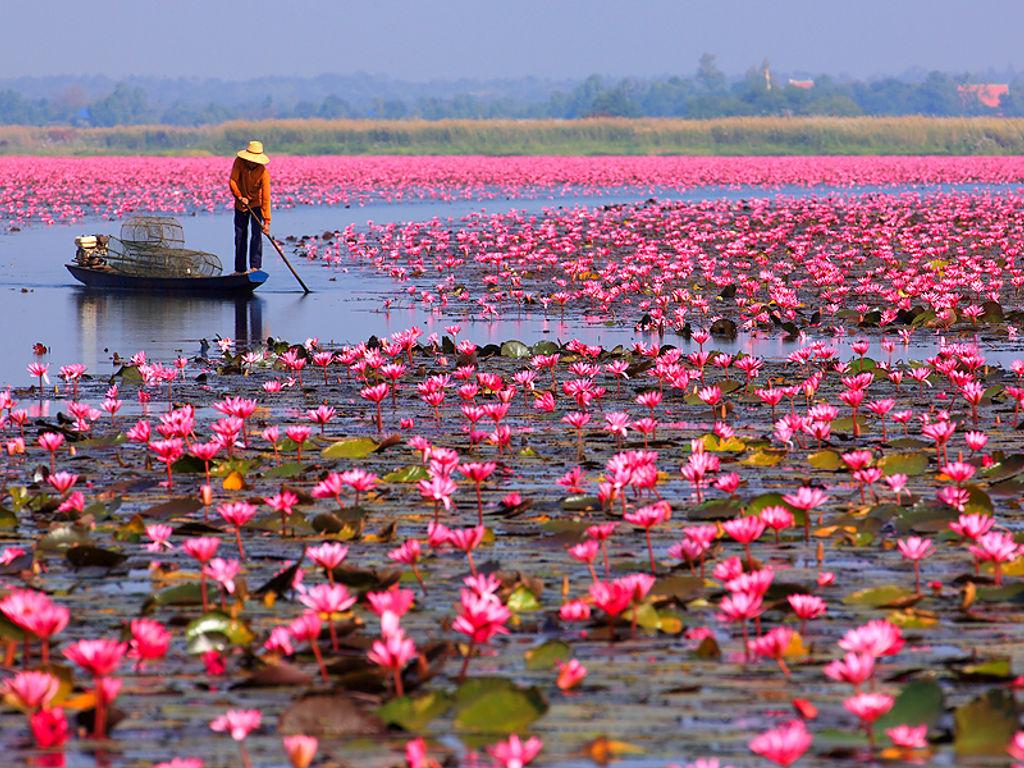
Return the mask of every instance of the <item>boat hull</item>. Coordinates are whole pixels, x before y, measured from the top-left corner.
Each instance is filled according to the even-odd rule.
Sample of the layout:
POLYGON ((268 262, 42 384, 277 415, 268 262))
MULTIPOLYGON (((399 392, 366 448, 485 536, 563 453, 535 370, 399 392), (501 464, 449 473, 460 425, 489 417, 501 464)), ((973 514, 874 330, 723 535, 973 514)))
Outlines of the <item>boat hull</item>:
POLYGON ((114 272, 91 269, 68 263, 67 269, 78 281, 90 288, 108 291, 119 291, 190 294, 200 293, 206 295, 235 295, 251 293, 268 279, 269 275, 261 270, 242 274, 232 274, 213 277, 180 278, 158 277, 135 277, 114 272))

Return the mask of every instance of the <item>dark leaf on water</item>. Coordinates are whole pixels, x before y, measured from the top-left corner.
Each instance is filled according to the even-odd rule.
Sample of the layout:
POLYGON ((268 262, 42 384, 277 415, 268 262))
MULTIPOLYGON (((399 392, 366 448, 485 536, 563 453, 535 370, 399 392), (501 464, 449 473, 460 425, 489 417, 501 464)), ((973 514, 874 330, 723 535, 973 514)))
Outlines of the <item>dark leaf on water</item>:
POLYGON ((188 516, 202 508, 202 504, 199 499, 191 497, 178 497, 149 508, 140 513, 144 518, 165 519, 188 516))
POLYGON ((107 568, 113 568, 124 562, 128 558, 124 554, 89 545, 79 545, 69 548, 66 552, 66 558, 74 568, 94 567, 107 568))
POLYGON ((372 714, 366 702, 345 693, 336 693, 331 695, 315 694, 302 698, 285 710, 279 719, 278 728, 283 735, 305 734, 320 737, 335 737, 380 736, 386 732, 386 726, 376 715, 372 714))
POLYGON ((296 687, 304 687, 310 685, 313 681, 312 676, 298 667, 286 661, 279 661, 275 663, 265 664, 260 666, 247 677, 238 683, 234 688, 296 687))
POLYGON ((259 597, 272 592, 279 597, 283 597, 293 591, 293 585, 295 576, 301 566, 305 556, 305 546, 295 563, 274 576, 256 590, 254 594, 259 597))

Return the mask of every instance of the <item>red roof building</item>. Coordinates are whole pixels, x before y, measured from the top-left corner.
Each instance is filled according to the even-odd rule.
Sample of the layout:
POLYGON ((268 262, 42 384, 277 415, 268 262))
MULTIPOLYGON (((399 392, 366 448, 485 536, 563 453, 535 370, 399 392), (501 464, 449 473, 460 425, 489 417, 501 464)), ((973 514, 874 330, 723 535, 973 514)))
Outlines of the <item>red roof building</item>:
POLYGON ((963 100, 975 99, 984 106, 994 109, 1001 107, 1001 98, 1009 92, 1008 84, 1002 83, 988 83, 986 84, 965 84, 958 86, 958 92, 963 100))

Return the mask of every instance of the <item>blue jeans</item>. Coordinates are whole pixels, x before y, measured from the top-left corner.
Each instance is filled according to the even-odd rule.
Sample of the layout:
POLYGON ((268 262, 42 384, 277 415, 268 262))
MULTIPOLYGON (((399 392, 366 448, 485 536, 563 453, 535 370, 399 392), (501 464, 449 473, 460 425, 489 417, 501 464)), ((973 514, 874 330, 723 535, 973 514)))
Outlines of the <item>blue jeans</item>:
POLYGON ((262 269, 262 225, 258 214, 235 210, 234 215, 235 250, 235 272, 246 272, 246 248, 247 228, 251 229, 251 234, 248 245, 248 264, 253 269, 262 269))

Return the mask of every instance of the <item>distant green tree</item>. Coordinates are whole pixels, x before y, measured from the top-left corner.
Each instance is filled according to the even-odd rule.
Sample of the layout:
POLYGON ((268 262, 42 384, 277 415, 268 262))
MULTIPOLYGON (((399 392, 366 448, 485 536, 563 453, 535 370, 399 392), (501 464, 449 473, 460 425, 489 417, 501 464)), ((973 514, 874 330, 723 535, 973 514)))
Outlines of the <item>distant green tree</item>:
POLYGON ((93 103, 88 109, 89 120, 93 125, 102 126, 111 126, 143 123, 152 117, 148 107, 146 94, 142 89, 130 86, 124 83, 118 83, 111 94, 93 103))
POLYGON ((331 94, 324 99, 317 110, 316 116, 321 118, 328 119, 346 118, 353 117, 354 113, 349 103, 345 100, 335 94, 331 94))
POLYGON ((706 93, 717 94, 724 92, 726 87, 726 75, 716 66, 716 55, 709 53, 703 53, 699 60, 696 76, 697 81, 706 93))

